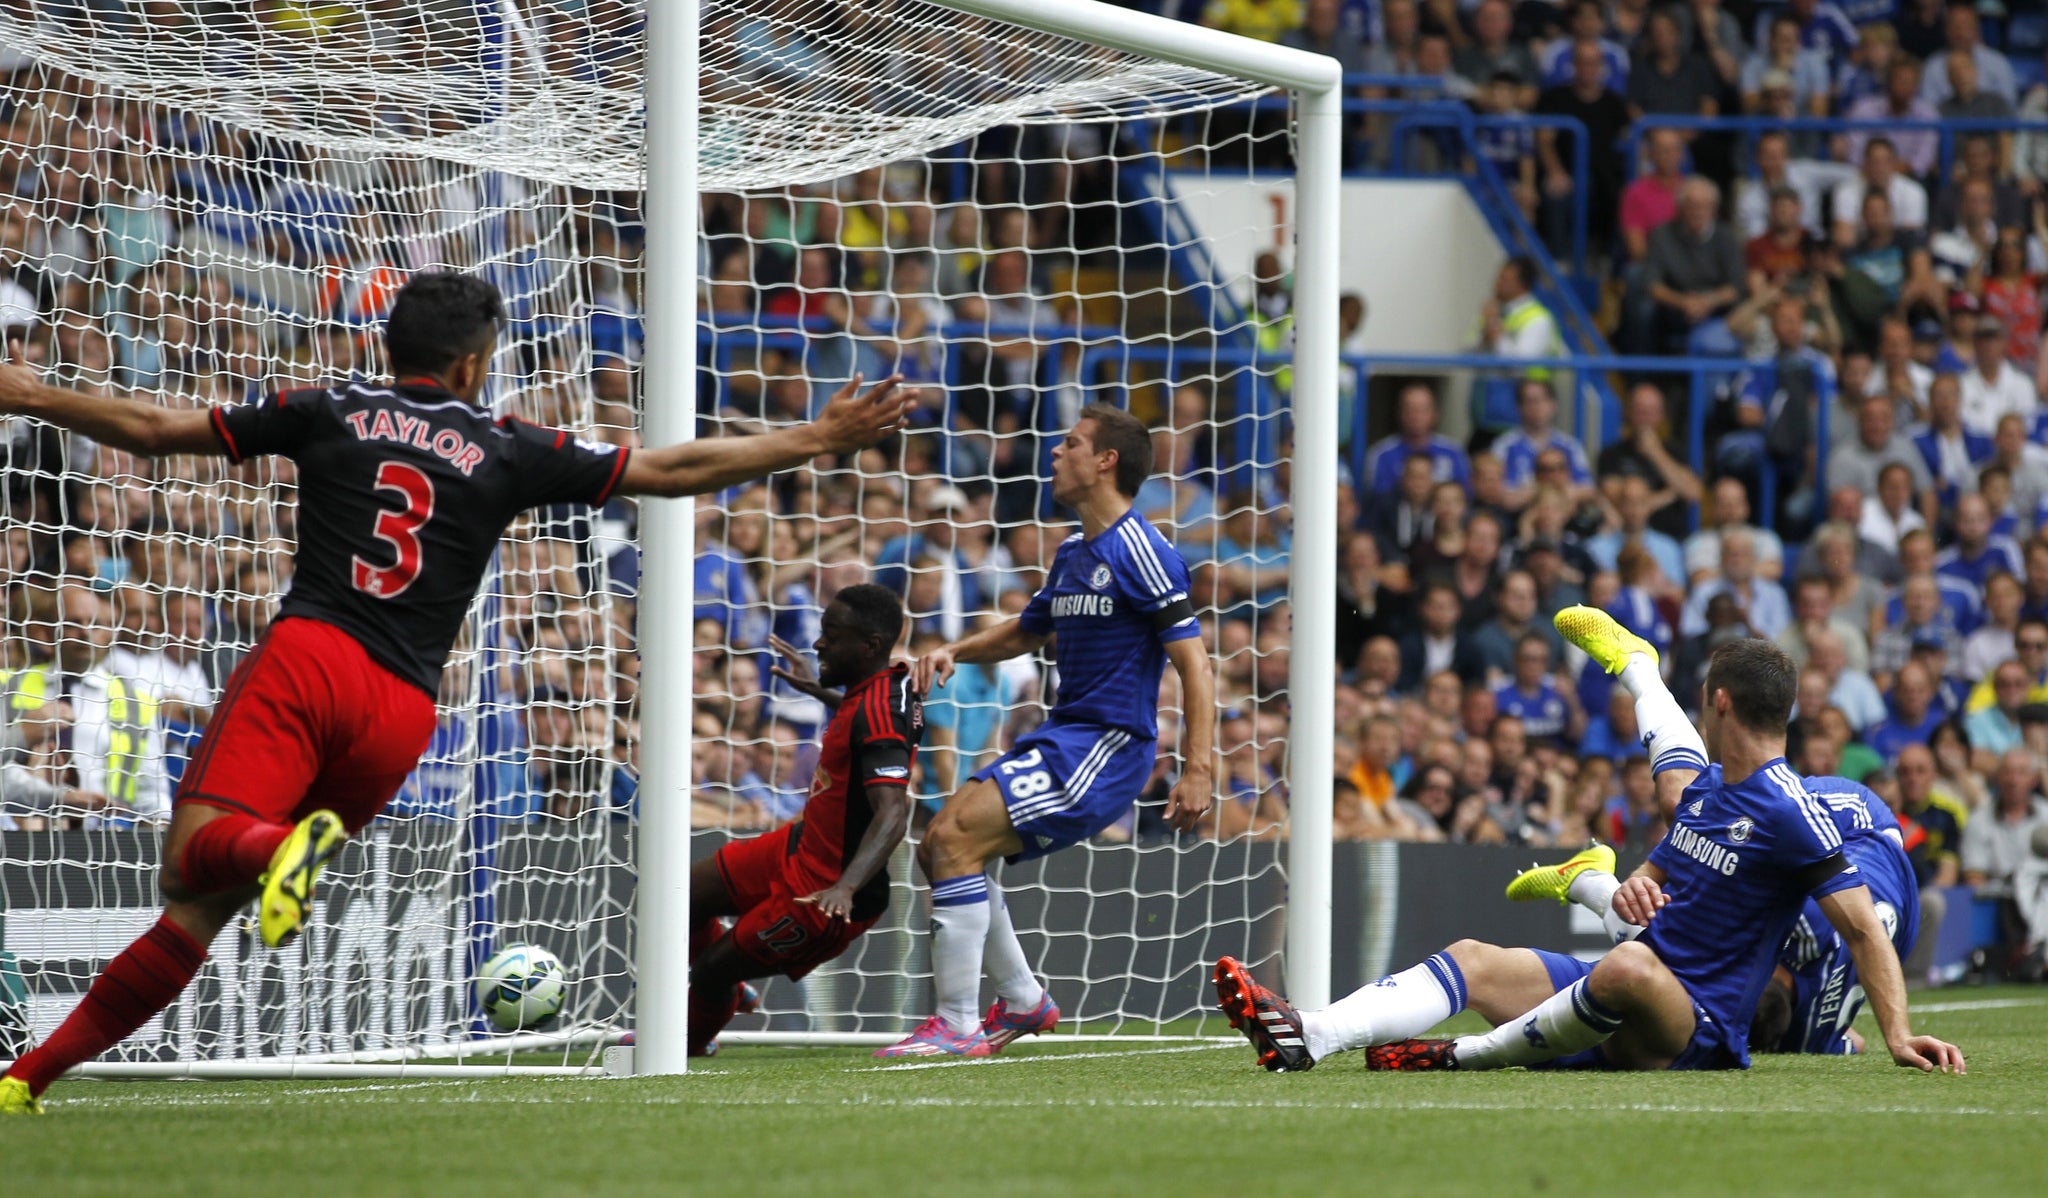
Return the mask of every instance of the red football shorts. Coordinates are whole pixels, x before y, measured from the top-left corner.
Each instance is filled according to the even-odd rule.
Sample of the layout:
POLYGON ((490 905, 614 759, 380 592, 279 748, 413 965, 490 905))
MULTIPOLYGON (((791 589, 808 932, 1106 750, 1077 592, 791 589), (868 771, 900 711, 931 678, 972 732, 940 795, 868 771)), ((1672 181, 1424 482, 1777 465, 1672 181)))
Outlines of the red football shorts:
POLYGON ((714 857, 730 898, 742 913, 731 931, 738 949, 768 968, 795 980, 839 956, 876 922, 826 918, 815 905, 797 904, 794 900, 824 887, 798 877, 788 867, 792 824, 755 838, 729 842, 714 857))
POLYGON ((276 823, 293 823, 318 809, 334 810, 353 834, 379 814, 416 766, 433 733, 436 721, 434 700, 372 659, 356 640, 332 625, 305 618, 287 618, 274 622, 233 674, 184 774, 176 799, 242 812, 276 823))

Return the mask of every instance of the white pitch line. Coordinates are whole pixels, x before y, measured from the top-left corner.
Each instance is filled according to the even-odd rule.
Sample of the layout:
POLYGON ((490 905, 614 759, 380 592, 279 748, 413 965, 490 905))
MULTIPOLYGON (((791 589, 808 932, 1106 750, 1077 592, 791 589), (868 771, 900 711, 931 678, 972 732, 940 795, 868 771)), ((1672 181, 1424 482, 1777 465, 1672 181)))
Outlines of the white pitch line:
POLYGON ((1989 1010, 2037 1006, 2048 1004, 2048 998, 2017 998, 2013 999, 1993 999, 1931 1003, 1910 1006, 1910 1014, 1924 1014, 1989 1010))
MULTIPOLYGON (((1242 1110, 1249 1106, 1265 1111, 1508 1112, 1555 1110, 1604 1115, 1618 1111, 1670 1115, 1787 1115, 1838 1118, 1841 1109, 1830 1106, 1778 1106, 1665 1103, 1605 1103, 1577 1105, 1537 1097, 1527 1102, 1409 1099, 1391 1091, 1378 1100, 1303 1101, 1265 1098, 1252 1094, 1226 1099, 1143 1099, 983 1098, 960 1096, 887 1097, 868 1094, 835 1098, 649 1095, 632 1098, 633 1105, 687 1106, 710 1102, 725 1106, 1007 1109, 1053 1108, 1242 1110)), ((556 1095, 496 1094, 476 1087, 460 1095, 396 1094, 394 1100, 422 1105, 553 1105, 620 1101, 594 1086, 573 1086, 556 1095)), ((2048 1116, 2048 1109, 2007 1110, 1968 1106, 1899 1106, 1859 1108, 1859 1113, 1924 1118, 1998 1118, 2037 1120, 2048 1116)), ((133 1105, 175 1106, 270 1105, 303 1092, 288 1092, 273 1096, 239 1098, 234 1094, 137 1097, 133 1105)), ((52 1105, 119 1106, 120 1099, 60 1099, 52 1105)), ((468 1083, 426 1082, 390 1087, 399 1091, 468 1083)))
POLYGON ((1117 1058, 1197 1052, 1237 1046, 1238 1042, 1234 1040, 1177 1047, 1103 1052, 1065 1052, 979 1058, 964 1058, 873 1067, 849 1067, 839 1070, 844 1073, 865 1073, 926 1070, 972 1066, 987 1066, 1036 1062, 1117 1058))

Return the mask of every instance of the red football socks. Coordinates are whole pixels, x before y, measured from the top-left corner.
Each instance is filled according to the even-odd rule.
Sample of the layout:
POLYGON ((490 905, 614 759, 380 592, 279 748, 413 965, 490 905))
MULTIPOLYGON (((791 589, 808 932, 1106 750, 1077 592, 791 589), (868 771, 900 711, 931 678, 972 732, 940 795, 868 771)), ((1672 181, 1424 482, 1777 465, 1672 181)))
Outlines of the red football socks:
POLYGON ((191 935, 165 917, 112 961, 91 987, 82 1002, 41 1045, 15 1062, 7 1074, 25 1081, 33 1093, 40 1094, 63 1072, 100 1054, 120 1042, 170 1004, 189 983, 206 957, 206 951, 191 935))
POLYGON ((194 894, 211 894, 235 890, 255 882, 267 869, 274 853, 293 830, 290 826, 267 822, 250 815, 228 813, 201 825, 187 840, 178 868, 185 887, 194 894))

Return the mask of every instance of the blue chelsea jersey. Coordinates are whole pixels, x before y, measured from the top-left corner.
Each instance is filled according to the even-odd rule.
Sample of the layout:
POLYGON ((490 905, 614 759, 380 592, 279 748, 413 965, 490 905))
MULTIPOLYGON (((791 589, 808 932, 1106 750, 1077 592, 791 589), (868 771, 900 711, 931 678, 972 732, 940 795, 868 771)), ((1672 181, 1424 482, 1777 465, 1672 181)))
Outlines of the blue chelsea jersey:
POLYGON ((1189 574, 1184 560, 1134 508, 1097 536, 1072 535, 1057 550, 1045 584, 1019 616, 1025 630, 1053 637, 1060 682, 1050 720, 1107 726, 1156 741, 1159 685, 1165 662, 1165 644, 1199 635, 1200 629, 1189 595, 1189 574))
POLYGON ((1780 951, 1808 896, 1819 897, 1863 883, 1854 864, 1845 860, 1842 835, 1826 807, 1780 757, 1736 784, 1725 783, 1721 765, 1712 765, 1683 791, 1669 834, 1652 851, 1648 859, 1665 873, 1669 903, 1658 912, 1640 938, 1684 984, 1696 1003, 1721 1027, 1727 1047, 1746 1065, 1748 1029, 1758 1001, 1773 972, 1780 951))

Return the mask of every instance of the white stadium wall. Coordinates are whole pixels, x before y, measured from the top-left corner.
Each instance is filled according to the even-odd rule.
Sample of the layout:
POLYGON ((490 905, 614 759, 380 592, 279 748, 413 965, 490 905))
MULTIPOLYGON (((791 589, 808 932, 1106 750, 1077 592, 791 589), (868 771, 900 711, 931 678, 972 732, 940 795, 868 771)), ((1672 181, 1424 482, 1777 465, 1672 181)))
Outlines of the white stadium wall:
MULTIPOLYGON (((1370 311, 1360 346, 1369 353, 1450 354, 1471 348, 1481 308, 1505 252, 1463 187, 1455 181, 1347 179, 1342 184, 1341 288, 1365 296, 1370 311)), ((1295 190, 1291 177, 1247 180, 1205 179, 1203 187, 1177 196, 1182 211, 1210 244, 1212 260, 1221 274, 1246 272, 1259 251, 1277 248, 1289 270, 1295 190)))

